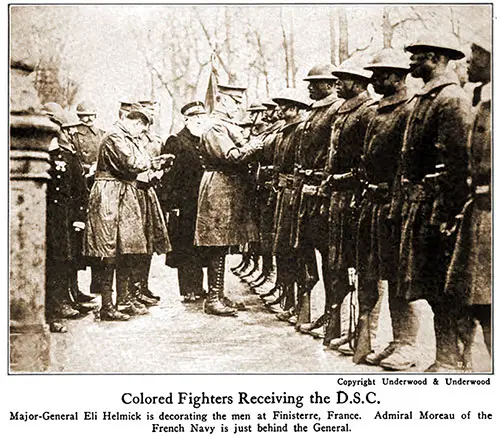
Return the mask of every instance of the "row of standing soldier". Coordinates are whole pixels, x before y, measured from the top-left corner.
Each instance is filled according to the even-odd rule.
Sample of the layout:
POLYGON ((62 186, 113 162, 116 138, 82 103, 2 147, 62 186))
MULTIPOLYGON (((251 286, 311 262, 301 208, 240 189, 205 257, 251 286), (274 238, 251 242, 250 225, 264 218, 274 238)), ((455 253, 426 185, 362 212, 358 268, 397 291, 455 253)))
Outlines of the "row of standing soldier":
MULTIPOLYGON (((352 357, 355 363, 365 362, 391 370, 406 370, 415 365, 418 355, 417 336, 423 310, 415 302, 425 298, 433 309, 436 340, 436 360, 428 371, 446 371, 472 368, 471 347, 476 319, 482 325, 486 347, 491 352, 491 284, 490 130, 488 84, 483 88, 482 102, 476 93, 473 112, 468 98, 449 68, 449 61, 463 58, 464 54, 453 41, 439 43, 426 38, 406 47, 410 60, 400 51, 389 49, 377 54, 370 65, 316 66, 307 77, 312 105, 296 90, 286 90, 273 99, 280 107, 285 123, 275 130, 264 131, 264 143, 274 143, 273 186, 276 192, 266 202, 275 205, 273 254, 276 258, 277 277, 275 288, 257 290, 270 306, 281 302, 283 311, 277 314, 278 319, 287 320, 299 330, 324 339, 324 344, 352 357), (388 280, 393 341, 379 352, 374 350, 382 297, 379 293, 379 280, 388 280), (309 305, 311 291, 318 280, 315 250, 321 254, 325 297, 325 312, 312 322, 309 305), (348 315, 349 321, 342 321, 342 303, 357 283, 358 314, 348 315), (406 90, 405 81, 408 73, 423 80, 424 87, 412 96, 406 90), (382 98, 376 102, 365 92, 369 82, 382 98), (304 121, 298 114, 304 107, 309 109, 304 121), (477 115, 471 127, 470 113, 477 115)), ((486 45, 473 44, 469 69, 470 81, 489 84, 489 51, 486 45)), ((262 276, 252 277, 248 261, 244 258, 234 272, 255 286, 259 285, 262 276)), ((263 159, 260 169, 268 167, 263 159)))
MULTIPOLYGON (((230 248, 239 247, 261 255, 264 263, 252 286, 270 305, 282 303, 278 319, 290 321, 299 331, 320 336, 325 345, 354 357, 354 361, 378 364, 389 370, 403 370, 415 365, 417 332, 420 318, 414 301, 425 298, 433 308, 437 350, 433 372, 456 368, 459 362, 458 335, 470 351, 474 318, 482 323, 486 344, 490 348, 489 316, 491 299, 490 208, 489 101, 482 99, 474 126, 470 152, 478 151, 480 158, 467 159, 470 104, 455 78, 448 73, 448 62, 465 56, 454 44, 424 40, 406 47, 412 55, 410 64, 402 51, 384 50, 368 65, 316 66, 306 78, 312 104, 295 89, 284 90, 273 99, 282 113, 280 120, 270 120, 266 127, 250 123, 251 139, 245 138, 239 118, 244 87, 220 86, 215 110, 209 116, 201 102, 192 102, 181 109, 187 125, 163 145, 146 130, 153 122, 148 104, 126 110, 120 126, 102 139, 96 173, 87 172, 87 180, 95 178, 89 205, 81 204, 81 211, 90 210, 85 226, 73 219, 70 226, 85 233, 84 255, 91 256, 93 292, 103 293, 102 318, 116 320, 145 313, 144 307, 158 300, 146 286, 152 252, 167 253, 167 264, 178 269, 180 292, 188 302, 205 296, 205 313, 233 317, 246 306, 229 298, 224 290, 225 256, 230 248), (393 340, 383 351, 373 351, 380 307, 379 280, 388 280, 393 340), (319 279, 315 250, 320 252, 325 298, 324 315, 311 322, 310 293, 319 279), (357 278, 359 313, 343 320, 342 303, 355 287, 357 278), (92 212, 111 207, 97 187, 106 185, 118 186, 111 209, 113 226, 109 231, 109 211, 96 217, 92 212), (409 96, 404 83, 409 72, 426 84, 415 96, 409 96), (168 222, 170 242, 158 206, 154 184, 168 222), (111 300, 113 270, 117 276, 117 306, 111 300), (369 82, 382 97, 377 103, 366 93, 369 82), (208 292, 203 291, 203 266, 208 267, 208 292), (276 283, 269 289, 273 271, 273 255, 276 260, 276 283), (256 187, 249 178, 249 165, 258 176, 256 187), (145 154, 144 143, 157 145, 149 156, 145 154), (467 186, 467 163, 473 183, 467 186), (126 192, 131 190, 133 200, 123 200, 126 192), (109 238, 102 241, 102 229, 108 230, 109 238), (137 221, 130 222, 131 205, 137 221), (458 245, 453 245, 457 229, 458 245), (484 292, 480 302, 477 291, 484 292)), ((490 48, 474 45, 475 60, 488 58, 490 48)), ((490 77, 474 77, 473 61, 470 70, 471 80, 488 83, 490 77)), ((243 276, 248 263, 242 263, 235 272, 243 276)), ((251 112, 264 110, 256 105, 251 112)))

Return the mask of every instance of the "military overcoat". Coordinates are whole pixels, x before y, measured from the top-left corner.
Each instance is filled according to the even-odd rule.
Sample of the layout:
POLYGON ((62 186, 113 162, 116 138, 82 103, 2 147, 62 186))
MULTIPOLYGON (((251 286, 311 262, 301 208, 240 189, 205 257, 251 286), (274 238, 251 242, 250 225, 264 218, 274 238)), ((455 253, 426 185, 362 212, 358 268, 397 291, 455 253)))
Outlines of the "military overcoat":
MULTIPOLYGON (((303 172, 321 172, 325 169, 333 123, 337 112, 343 101, 334 93, 321 100, 313 103, 301 131, 300 142, 297 151, 296 161, 297 169, 303 172)), ((308 230, 315 229, 319 240, 324 242, 327 238, 327 216, 320 214, 325 203, 325 199, 316 194, 303 191, 302 186, 298 188, 297 193, 300 197, 296 226, 293 232, 294 243, 297 248, 306 244, 310 238, 308 230)), ((319 187, 322 177, 313 175, 309 176, 304 175, 302 184, 319 187)))
POLYGON ((74 131, 71 139, 86 171, 92 164, 96 163, 100 144, 105 135, 105 131, 94 126, 88 126, 82 123, 78 125, 74 131))
POLYGON ((464 205, 467 194, 467 141, 469 130, 469 117, 471 106, 467 97, 455 77, 450 74, 446 74, 429 81, 416 95, 413 109, 406 126, 401 161, 401 172, 405 198, 402 211, 403 223, 399 258, 398 295, 410 300, 422 298, 436 300, 441 298, 446 274, 449 242, 440 231, 441 224, 451 224, 464 205), (440 174, 437 178, 432 175, 440 174))
POLYGON ((475 109, 475 114, 469 144, 469 173, 471 181, 471 192, 463 210, 456 243, 447 276, 446 293, 451 295, 461 303, 471 305, 488 305, 492 303, 492 267, 491 256, 492 234, 491 193, 491 83, 483 87, 481 101, 475 109))
POLYGON ((298 204, 298 197, 294 195, 294 180, 293 176, 298 144, 300 140, 303 122, 300 118, 287 123, 284 127, 281 128, 276 138, 274 162, 274 167, 277 174, 277 179, 275 183, 277 191, 277 198, 274 216, 274 239, 273 250, 275 254, 289 255, 293 251, 294 243, 292 237, 292 233, 297 214, 298 204))
POLYGON ((166 263, 174 268, 181 265, 198 255, 194 243, 194 239, 200 182, 204 171, 202 165, 199 149, 200 138, 193 135, 185 126, 179 132, 168 137, 161 150, 162 154, 174 154, 175 158, 172 168, 164 174, 157 189, 158 195, 165 215, 168 219, 167 223, 172 249, 167 255, 166 263))
POLYGON ((259 236, 252 212, 251 183, 249 179, 248 169, 245 163, 253 147, 245 143, 241 129, 229 120, 223 119, 214 110, 210 128, 203 134, 200 146, 200 152, 205 170, 201 180, 195 234, 195 246, 236 246, 251 241, 257 241, 259 236))
POLYGON ((399 249, 399 230, 401 225, 399 216, 393 211, 395 217, 388 221, 390 213, 394 183, 399 184, 397 180, 398 170, 405 127, 411 106, 408 102, 409 97, 406 89, 402 89, 396 94, 382 98, 379 102, 375 113, 368 126, 365 137, 361 159, 361 177, 364 181, 364 189, 362 195, 357 233, 356 266, 360 277, 367 281, 376 281, 382 279, 392 279, 397 269, 397 257, 399 249))
POLYGON ((85 222, 88 193, 82 167, 76 154, 69 142, 61 136, 58 140, 58 147, 50 151, 50 165, 49 174, 51 178, 47 185, 47 216, 46 220, 47 240, 47 261, 76 262, 80 261, 82 251, 83 231, 74 231, 73 222, 85 222))
MULTIPOLYGON (((140 200, 144 198, 139 191, 136 180, 138 174, 150 169, 150 157, 143 151, 121 123, 117 122, 113 130, 104 137, 100 149, 97 164, 96 179, 91 191, 89 201, 89 211, 85 233, 85 255, 93 257, 100 257, 111 258, 121 254, 149 254, 153 252, 162 252, 169 248, 169 243, 166 227, 162 215, 144 216, 155 212, 147 211, 147 207, 140 200)), ((154 199, 150 199, 152 205, 159 211, 159 205, 156 195, 152 195, 154 199)))
POLYGON ((342 181, 332 183, 328 215, 329 229, 328 241, 329 245, 329 265, 332 272, 347 271, 347 268, 355 266, 356 242, 356 231, 358 215, 358 207, 355 202, 360 190, 359 180, 355 173, 359 169, 365 135, 369 124, 375 113, 376 107, 375 103, 365 91, 354 97, 345 101, 339 109, 332 128, 330 147, 325 172, 329 175, 342 175, 354 172, 351 176, 342 181))

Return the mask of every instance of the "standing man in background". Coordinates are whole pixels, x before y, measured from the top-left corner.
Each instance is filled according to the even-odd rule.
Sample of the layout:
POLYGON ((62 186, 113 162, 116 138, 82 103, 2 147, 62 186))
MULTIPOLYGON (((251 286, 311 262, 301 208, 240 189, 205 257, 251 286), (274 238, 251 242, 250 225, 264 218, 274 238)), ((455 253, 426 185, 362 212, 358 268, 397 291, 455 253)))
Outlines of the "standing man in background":
POLYGON ((203 250, 207 258, 208 268, 208 293, 204 307, 206 313, 221 316, 235 316, 238 310, 245 310, 244 304, 232 300, 224 294, 225 258, 229 247, 240 245, 244 243, 257 240, 257 230, 251 210, 251 203, 247 164, 255 153, 260 150, 259 144, 245 142, 241 129, 236 122, 241 118, 241 105, 243 98, 244 87, 219 85, 216 106, 210 117, 201 115, 199 133, 202 138, 199 149, 204 168, 204 172, 200 186, 195 234, 195 244, 203 250))
POLYGON ((178 133, 169 136, 162 148, 161 154, 175 154, 175 160, 170 171, 164 173, 157 191, 166 218, 172 249, 166 256, 166 265, 177 269, 179 292, 185 302, 195 302, 205 295, 203 288, 203 264, 199 249, 194 244, 194 240, 200 181, 204 171, 199 151, 201 138, 193 134, 196 130, 197 121, 199 117, 207 114, 203 102, 195 101, 184 105, 181 109, 181 113, 184 117, 185 125, 178 133))

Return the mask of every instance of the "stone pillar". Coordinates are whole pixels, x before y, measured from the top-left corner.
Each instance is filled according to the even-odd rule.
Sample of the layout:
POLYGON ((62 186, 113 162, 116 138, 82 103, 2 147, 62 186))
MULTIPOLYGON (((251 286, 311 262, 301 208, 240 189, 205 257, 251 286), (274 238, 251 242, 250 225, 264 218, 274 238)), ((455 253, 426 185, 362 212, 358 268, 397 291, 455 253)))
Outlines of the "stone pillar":
POLYGON ((29 64, 19 61, 11 61, 10 114, 10 315, 10 371, 15 372, 39 372, 47 370, 50 360, 50 338, 45 319, 46 197, 46 183, 48 179, 49 159, 48 149, 50 141, 57 135, 58 127, 37 111, 40 107, 30 74, 33 69, 29 64))

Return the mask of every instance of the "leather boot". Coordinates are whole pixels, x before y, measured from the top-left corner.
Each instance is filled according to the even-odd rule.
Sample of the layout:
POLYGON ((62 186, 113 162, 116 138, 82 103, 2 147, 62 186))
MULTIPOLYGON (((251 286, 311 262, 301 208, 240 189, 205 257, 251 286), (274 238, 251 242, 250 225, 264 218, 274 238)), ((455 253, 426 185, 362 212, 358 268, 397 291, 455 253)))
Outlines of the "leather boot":
POLYGON ((208 293, 204 303, 204 313, 220 316, 237 316, 237 310, 234 308, 228 307, 220 301, 219 297, 223 295, 224 282, 225 254, 217 253, 211 257, 208 266, 207 274, 208 278, 208 293))
POLYGON ((130 319, 129 316, 117 310, 113 304, 112 298, 113 288, 112 290, 113 280, 114 266, 102 263, 95 267, 95 274, 100 290, 102 297, 102 306, 100 312, 100 317, 101 321, 126 321, 130 319))

